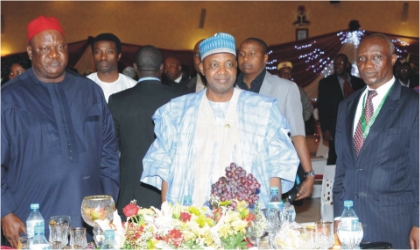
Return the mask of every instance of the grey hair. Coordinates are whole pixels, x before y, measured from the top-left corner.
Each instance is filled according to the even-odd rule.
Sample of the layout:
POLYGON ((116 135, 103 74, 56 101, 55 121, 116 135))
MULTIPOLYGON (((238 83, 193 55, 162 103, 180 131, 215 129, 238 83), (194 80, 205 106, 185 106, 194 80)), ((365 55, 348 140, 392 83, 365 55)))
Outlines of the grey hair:
POLYGON ((378 37, 376 38, 380 38, 386 41, 388 44, 391 54, 391 55, 395 53, 395 46, 389 37, 383 34, 378 33, 374 33, 376 34, 373 34, 363 39, 364 40, 371 38, 378 37))

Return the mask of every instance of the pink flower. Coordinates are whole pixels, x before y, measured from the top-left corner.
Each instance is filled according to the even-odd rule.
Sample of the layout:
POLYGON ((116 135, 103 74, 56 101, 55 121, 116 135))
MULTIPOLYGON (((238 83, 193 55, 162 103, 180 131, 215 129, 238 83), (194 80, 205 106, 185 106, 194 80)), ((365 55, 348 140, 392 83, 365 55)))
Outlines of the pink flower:
POLYGON ((127 205, 123 208, 123 212, 126 217, 131 217, 137 215, 139 208, 136 204, 131 203, 127 205))
POLYGON ((184 222, 190 221, 191 217, 191 215, 189 213, 185 212, 181 212, 180 219, 183 223, 184 222))

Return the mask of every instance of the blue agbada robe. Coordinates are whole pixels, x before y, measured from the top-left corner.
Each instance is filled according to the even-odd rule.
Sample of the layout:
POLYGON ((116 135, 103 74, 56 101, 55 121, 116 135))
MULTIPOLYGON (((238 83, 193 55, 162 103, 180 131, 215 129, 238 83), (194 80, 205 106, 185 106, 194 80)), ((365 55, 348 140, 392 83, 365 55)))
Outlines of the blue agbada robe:
POLYGON ((102 91, 98 85, 88 79, 67 71, 64 80, 58 83, 45 83, 38 80, 31 69, 2 86, 1 101, 1 218, 12 212, 25 223, 30 211, 30 203, 40 203, 40 211, 45 221, 45 234, 48 240, 49 231, 48 222, 50 217, 56 215, 71 215, 72 227, 88 227, 83 221, 81 214, 81 204, 84 197, 90 195, 105 194, 112 195, 116 203, 119 190, 119 162, 118 147, 112 117, 109 111, 102 91))

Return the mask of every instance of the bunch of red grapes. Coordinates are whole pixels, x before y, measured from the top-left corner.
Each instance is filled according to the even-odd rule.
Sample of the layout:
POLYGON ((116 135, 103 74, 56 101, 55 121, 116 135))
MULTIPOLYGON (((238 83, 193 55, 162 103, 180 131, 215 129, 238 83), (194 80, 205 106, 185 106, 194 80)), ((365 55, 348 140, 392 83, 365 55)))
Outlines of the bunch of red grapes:
POLYGON ((241 201, 245 200, 249 204, 254 204, 258 201, 259 197, 256 193, 259 193, 260 184, 254 176, 250 172, 247 176, 246 170, 239 166, 232 162, 225 170, 227 175, 220 177, 218 181, 211 186, 211 195, 218 197, 221 202, 228 200, 232 200, 232 202, 229 206, 234 209, 238 205, 234 199, 241 201))

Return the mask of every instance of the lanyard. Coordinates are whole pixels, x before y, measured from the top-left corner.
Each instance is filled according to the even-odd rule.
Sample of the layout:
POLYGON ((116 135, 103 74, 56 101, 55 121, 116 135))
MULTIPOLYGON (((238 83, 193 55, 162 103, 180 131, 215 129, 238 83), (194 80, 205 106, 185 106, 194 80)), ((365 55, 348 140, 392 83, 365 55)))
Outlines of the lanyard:
POLYGON ((376 119, 391 89, 391 87, 383 98, 381 102, 370 119, 368 124, 366 124, 366 121, 364 113, 365 109, 365 105, 366 95, 367 97, 368 93, 366 93, 363 100, 363 104, 361 118, 361 122, 363 134, 363 138, 366 139, 369 133, 370 129, 372 125, 376 119))

